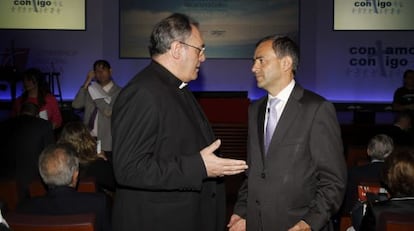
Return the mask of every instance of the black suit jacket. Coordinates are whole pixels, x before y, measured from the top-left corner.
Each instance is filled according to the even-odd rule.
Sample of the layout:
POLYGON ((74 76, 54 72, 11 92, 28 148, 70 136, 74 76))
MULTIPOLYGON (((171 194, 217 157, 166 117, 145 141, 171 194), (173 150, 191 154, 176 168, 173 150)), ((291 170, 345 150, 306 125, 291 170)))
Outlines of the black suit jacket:
POLYGON ((307 90, 296 84, 281 115, 272 139, 266 157, 263 150, 263 134, 267 97, 262 98, 252 104, 249 109, 248 160, 248 177, 239 191, 239 198, 235 208, 235 213, 247 218, 247 231, 253 231, 261 230, 266 231, 285 231, 301 220, 305 220, 314 230, 327 230, 330 217, 336 213, 341 204, 345 190, 346 180, 346 170, 339 125, 333 105, 321 97, 307 90))
POLYGON ((343 212, 348 215, 349 213, 358 200, 358 193, 357 186, 362 182, 368 182, 381 183, 382 173, 384 166, 384 162, 374 161, 366 165, 353 167, 348 170, 348 179, 346 195, 344 201, 344 205, 343 212))
POLYGON ((20 204, 17 209, 17 212, 22 213, 45 215, 63 215, 83 213, 94 213, 96 216, 96 223, 97 231, 107 231, 111 230, 110 217, 110 212, 105 195, 101 193, 95 193, 77 192, 74 188, 70 187, 60 186, 48 190, 47 195, 40 197, 36 197, 20 204))
POLYGON ((21 115, 3 122, 1 126, 1 148, 3 149, 1 153, 1 171, 3 176, 12 177, 16 177, 16 179, 20 189, 20 198, 25 195, 28 184, 34 179, 40 177, 38 173, 38 158, 42 150, 49 144, 54 143, 54 135, 52 125, 50 122, 37 117, 26 115, 21 115))
POLYGON ((215 140, 213 133, 208 121, 191 93, 187 88, 179 89, 181 82, 167 70, 156 62, 152 62, 148 67, 134 77, 121 92, 116 101, 113 110, 112 122, 113 148, 113 163, 116 180, 119 185, 116 192, 113 217, 114 229, 122 231, 131 230, 153 231, 162 230, 192 231, 196 230, 203 231, 223 230, 225 226, 225 198, 224 185, 221 178, 207 178, 206 170, 199 151, 215 140))

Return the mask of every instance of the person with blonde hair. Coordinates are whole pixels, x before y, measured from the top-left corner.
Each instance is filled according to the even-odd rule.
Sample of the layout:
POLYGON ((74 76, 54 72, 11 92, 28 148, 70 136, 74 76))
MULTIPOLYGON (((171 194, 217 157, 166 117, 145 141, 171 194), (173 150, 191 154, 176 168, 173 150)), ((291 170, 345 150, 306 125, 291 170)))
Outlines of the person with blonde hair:
POLYGON ((59 138, 58 143, 69 143, 75 148, 80 164, 80 179, 91 177, 95 178, 99 190, 113 192, 115 189, 115 183, 112 165, 107 159, 104 152, 100 150, 96 140, 90 133, 87 127, 82 122, 74 121, 66 124, 63 128, 59 138))

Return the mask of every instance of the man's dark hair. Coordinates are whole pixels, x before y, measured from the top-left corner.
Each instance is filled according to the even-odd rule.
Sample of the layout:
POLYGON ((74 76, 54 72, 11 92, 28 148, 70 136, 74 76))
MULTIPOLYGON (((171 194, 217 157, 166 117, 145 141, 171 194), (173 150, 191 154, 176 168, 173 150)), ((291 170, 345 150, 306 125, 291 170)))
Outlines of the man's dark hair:
POLYGON ((108 61, 104 60, 99 60, 95 61, 93 65, 93 69, 96 70, 97 67, 102 67, 107 69, 111 69, 111 67, 108 61))
POLYGON ((275 35, 271 35, 263 38, 256 43, 256 47, 257 47, 262 43, 266 41, 272 41, 272 46, 274 51, 276 55, 276 57, 281 58, 288 56, 292 58, 292 69, 295 74, 299 64, 299 49, 297 45, 293 40, 286 36, 275 35))

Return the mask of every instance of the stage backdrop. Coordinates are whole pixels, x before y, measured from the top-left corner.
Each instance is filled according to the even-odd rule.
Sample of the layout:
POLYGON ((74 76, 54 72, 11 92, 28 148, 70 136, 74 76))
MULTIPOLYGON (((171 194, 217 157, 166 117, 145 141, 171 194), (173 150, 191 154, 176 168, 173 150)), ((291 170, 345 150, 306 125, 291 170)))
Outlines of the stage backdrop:
MULTIPOLYGON (((301 59, 296 80, 305 87, 318 93, 334 102, 354 102, 387 103, 391 102, 394 90, 402 85, 402 73, 407 69, 414 69, 414 30, 334 30, 334 1, 320 0, 300 0, 300 24, 299 41, 301 52, 301 59)), ((61 73, 63 99, 72 100, 82 84, 96 59, 106 58, 112 65, 114 81, 123 86, 150 62, 149 58, 139 59, 119 58, 120 2, 111 0, 87 0, 87 29, 78 31, 68 30, 0 30, 0 67, 6 65, 13 60, 28 67, 38 67, 45 71, 57 71, 61 73)), ((189 83, 193 91, 247 91, 249 99, 254 100, 266 94, 257 88, 254 76, 251 72, 253 49, 247 59, 237 59, 211 58, 208 54, 206 61, 202 63, 198 79, 189 83)), ((0 78, 0 90, 0 100, 10 100, 10 87, 0 78)), ((201 2, 234 2, 237 0, 206 0, 201 2)), ((246 20, 254 21, 256 16, 245 15, 246 20)), ((183 1, 170 0, 176 5, 181 5, 183 1)), ((211 52, 210 42, 206 41, 207 50, 211 52)), ((352 0, 353 4, 367 1, 352 0)), ((392 11, 393 6, 382 9, 392 11)), ((22 89, 18 88, 17 94, 21 95, 22 89)), ((272 14, 268 21, 275 20, 272 14)), ((391 0, 392 4, 402 2, 391 0)), ((143 1, 133 0, 139 4, 143 1)), ((262 0, 264 5, 269 1, 262 0)), ((162 3, 168 5, 170 1, 162 3)))
POLYGON ((266 35, 274 33, 290 35, 292 38, 297 39, 299 19, 299 5, 298 0, 226 0, 222 1, 214 0, 192 0, 172 1, 156 0, 150 1, 120 0, 120 58, 149 58, 148 47, 149 36, 154 24, 174 12, 186 13, 196 19, 200 22, 202 31, 206 46, 206 56, 210 58, 251 58, 254 46, 258 39, 266 35))

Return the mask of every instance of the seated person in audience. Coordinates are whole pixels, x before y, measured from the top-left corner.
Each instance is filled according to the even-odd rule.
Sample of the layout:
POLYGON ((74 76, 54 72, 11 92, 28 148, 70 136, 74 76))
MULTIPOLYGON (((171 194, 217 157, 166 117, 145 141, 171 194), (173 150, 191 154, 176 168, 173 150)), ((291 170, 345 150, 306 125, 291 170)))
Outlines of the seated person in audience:
POLYGON ((393 126, 389 127, 384 133, 390 136, 394 140, 394 144, 400 146, 413 146, 412 131, 411 132, 412 124, 412 118, 409 112, 397 112, 395 116, 395 118, 393 126))
POLYGON ((12 106, 12 110, 11 115, 14 116, 18 115, 21 109, 22 105, 26 102, 30 102, 38 105, 40 109, 39 110, 39 117, 43 119, 51 121, 52 125, 54 129, 60 127, 62 123, 62 118, 59 106, 57 100, 54 95, 50 93, 50 90, 45 78, 44 74, 37 68, 30 68, 23 73, 23 81, 24 91, 21 96, 17 98, 14 102, 12 106))
POLYGON ((377 230, 380 216, 383 212, 392 212, 404 214, 405 213, 414 213, 414 150, 407 149, 402 151, 393 153, 386 159, 385 166, 385 177, 384 181, 391 196, 389 200, 368 204, 368 206, 364 217, 363 217, 360 230, 366 231, 377 230))
POLYGON ((29 214, 60 215, 87 213, 95 213, 96 217, 96 223, 97 231, 106 231, 111 229, 110 222, 110 213, 105 194, 99 193, 89 193, 76 191, 76 186, 78 181, 79 167, 79 160, 76 155, 76 152, 70 144, 52 144, 45 148, 42 152, 39 158, 39 171, 44 183, 49 187, 46 196, 36 197, 21 204, 17 207, 17 212, 29 214))
POLYGON ((0 231, 10 231, 10 230, 9 226, 4 218, 3 218, 1 210, 0 211, 0 231))
POLYGON ((93 177, 96 181, 98 188, 98 190, 110 193, 114 192, 115 188, 115 182, 113 170, 111 162, 107 160, 104 152, 100 148, 95 138, 90 133, 86 125, 79 121, 74 121, 66 124, 63 128, 57 143, 70 143, 75 148, 80 164, 80 171, 79 178, 82 179, 89 177, 93 177))
POLYGON ((0 146, 2 150, 0 153, 0 174, 2 178, 12 178, 16 180, 19 190, 19 199, 21 200, 29 198, 28 189, 28 185, 34 180, 40 178, 38 171, 38 159, 41 152, 46 146, 55 142, 54 134, 52 124, 48 121, 38 118, 39 108, 35 103, 27 102, 22 104, 20 112, 18 116, 5 120, 0 126, 1 133, 0 136, 0 146))
POLYGON ((380 183, 382 170, 383 170, 385 158, 393 152, 394 146, 392 138, 384 134, 379 134, 371 138, 367 146, 367 154, 371 160, 368 164, 360 166, 351 167, 348 171, 348 181, 343 210, 346 214, 350 213, 352 209, 358 201, 358 192, 357 187, 359 183, 364 182, 373 182, 380 183))

